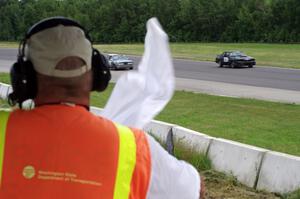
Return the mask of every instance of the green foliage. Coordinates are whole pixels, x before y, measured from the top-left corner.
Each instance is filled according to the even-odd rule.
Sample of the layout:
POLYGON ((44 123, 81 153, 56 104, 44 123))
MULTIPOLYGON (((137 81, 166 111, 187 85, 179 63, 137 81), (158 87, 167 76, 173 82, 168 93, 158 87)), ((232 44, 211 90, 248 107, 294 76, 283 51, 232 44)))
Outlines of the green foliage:
POLYGON ((10 84, 10 78, 8 74, 6 73, 0 73, 0 82, 3 83, 10 84))
POLYGON ((191 149, 188 148, 184 145, 179 142, 176 142, 175 144, 174 151, 174 155, 179 159, 185 160, 186 161, 193 165, 198 171, 203 171, 210 170, 211 168, 211 160, 204 154, 200 154, 191 149))
POLYGON ((300 0, 294 0, 192 0, 124 0, 120 1, 116 0, 87 0, 85 1, 77 0, 0 0, 0 40, 5 41, 16 41, 21 39, 28 28, 36 22, 46 17, 55 16, 64 16, 73 18, 81 22, 88 30, 92 30, 91 34, 94 41, 104 43, 118 43, 141 42, 144 38, 146 20, 153 16, 157 17, 169 35, 171 41, 182 42, 189 42, 204 41, 213 42, 217 41, 234 42, 300 42, 300 0))
POLYGON ((281 198, 286 199, 299 199, 300 197, 300 189, 297 190, 291 193, 287 194, 286 194, 281 198))
MULTIPOLYGON (((190 163, 192 165, 199 171, 207 171, 212 169, 211 161, 206 154, 202 154, 190 148, 186 145, 181 142, 181 140, 176 140, 174 143, 174 154, 171 155, 173 155, 177 158, 181 160, 183 160, 190 163)), ((167 149, 167 144, 164 142, 157 136, 151 131, 146 132, 151 135, 156 141, 160 143, 163 148, 167 149)))
POLYGON ((0 98, 0 109, 9 109, 10 107, 7 101, 8 100, 4 100, 0 98))

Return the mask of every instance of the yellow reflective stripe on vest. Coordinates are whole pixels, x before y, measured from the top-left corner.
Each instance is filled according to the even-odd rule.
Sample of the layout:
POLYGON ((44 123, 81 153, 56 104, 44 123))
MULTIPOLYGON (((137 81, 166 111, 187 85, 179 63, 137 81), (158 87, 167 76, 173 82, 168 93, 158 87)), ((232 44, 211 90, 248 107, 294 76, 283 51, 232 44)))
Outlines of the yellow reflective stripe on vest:
POLYGON ((2 180, 2 173, 4 157, 5 138, 6 133, 6 129, 7 123, 9 116, 10 112, 4 111, 0 111, 0 186, 1 188, 2 180))
POLYGON ((128 199, 130 191, 131 185, 131 181, 135 166, 136 160, 136 146, 135 137, 132 131, 127 127, 117 124, 115 124, 118 130, 119 136, 119 152, 118 163, 116 179, 114 191, 114 199, 128 199))

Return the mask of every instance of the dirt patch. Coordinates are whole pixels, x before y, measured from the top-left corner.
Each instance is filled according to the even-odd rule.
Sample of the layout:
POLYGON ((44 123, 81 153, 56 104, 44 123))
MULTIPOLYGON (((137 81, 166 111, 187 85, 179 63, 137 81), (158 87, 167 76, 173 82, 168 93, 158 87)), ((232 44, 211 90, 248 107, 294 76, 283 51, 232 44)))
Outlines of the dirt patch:
POLYGON ((205 199, 280 199, 280 197, 274 194, 255 190, 256 189, 249 188, 239 183, 235 178, 227 176, 225 174, 210 170, 206 171, 200 173, 204 178, 205 183, 206 193, 205 199))

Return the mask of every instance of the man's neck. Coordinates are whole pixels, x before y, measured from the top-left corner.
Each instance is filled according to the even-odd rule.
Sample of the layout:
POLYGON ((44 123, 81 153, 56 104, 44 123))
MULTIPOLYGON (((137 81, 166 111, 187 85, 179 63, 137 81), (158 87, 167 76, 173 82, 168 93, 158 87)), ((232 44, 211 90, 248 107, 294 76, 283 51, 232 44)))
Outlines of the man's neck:
POLYGON ((60 97, 48 95, 49 96, 44 96, 38 95, 35 99, 35 106, 40 106, 48 104, 65 104, 67 103, 72 104, 79 105, 87 107, 89 107, 89 97, 68 97, 60 96, 60 97))
POLYGON ((87 105, 81 104, 76 103, 78 104, 66 102, 56 102, 50 103, 50 102, 48 103, 38 104, 34 106, 37 107, 52 105, 61 105, 65 106, 74 107, 79 106, 85 108, 88 112, 90 109, 91 108, 87 105))

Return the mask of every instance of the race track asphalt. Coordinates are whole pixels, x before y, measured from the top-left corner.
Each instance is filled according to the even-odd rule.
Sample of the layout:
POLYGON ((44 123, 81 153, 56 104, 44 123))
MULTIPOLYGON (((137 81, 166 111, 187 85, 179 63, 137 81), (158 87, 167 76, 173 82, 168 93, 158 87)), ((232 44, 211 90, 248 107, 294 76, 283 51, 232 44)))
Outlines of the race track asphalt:
MULTIPOLYGON (((176 88, 179 90, 185 90, 197 92, 202 92, 210 94, 219 95, 239 97, 251 98, 290 103, 300 103, 300 69, 287 69, 272 67, 267 67, 257 66, 253 68, 236 68, 234 69, 226 67, 220 69, 217 64, 213 62, 203 62, 178 59, 173 60, 176 79, 176 88)), ((0 71, 5 72, 9 71, 10 66, 16 58, 17 53, 17 49, 5 48, 0 48, 0 71)), ((127 71, 113 71, 113 80, 116 81, 117 77, 127 71)), ((134 61, 136 67, 137 67, 141 57, 134 56, 130 56, 134 61)))

